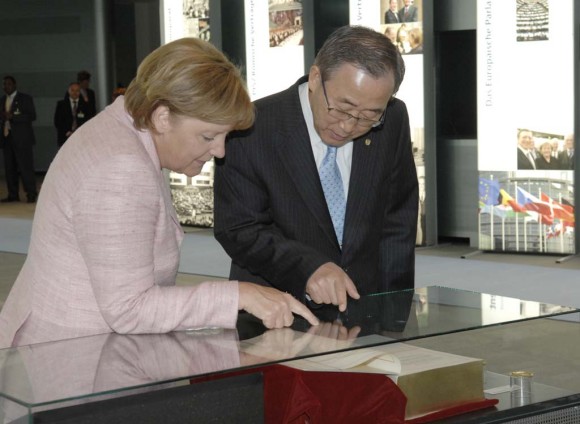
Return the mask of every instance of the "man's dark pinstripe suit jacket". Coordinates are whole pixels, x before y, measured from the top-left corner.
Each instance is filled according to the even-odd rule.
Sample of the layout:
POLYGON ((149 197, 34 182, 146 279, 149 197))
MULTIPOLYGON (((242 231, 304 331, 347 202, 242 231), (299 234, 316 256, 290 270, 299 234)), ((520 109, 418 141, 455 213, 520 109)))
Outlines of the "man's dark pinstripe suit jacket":
POLYGON ((230 279, 270 285, 304 300, 306 281, 320 265, 330 261, 342 267, 356 284, 360 294, 414 288, 414 263, 418 202, 418 185, 410 137, 409 120, 405 104, 394 98, 388 106, 384 125, 353 141, 352 165, 345 221, 342 252, 337 241, 322 189, 299 99, 298 88, 308 77, 303 77, 287 90, 256 101, 256 122, 250 130, 233 134, 227 142, 225 159, 217 161, 215 180, 215 236, 232 259, 230 279))

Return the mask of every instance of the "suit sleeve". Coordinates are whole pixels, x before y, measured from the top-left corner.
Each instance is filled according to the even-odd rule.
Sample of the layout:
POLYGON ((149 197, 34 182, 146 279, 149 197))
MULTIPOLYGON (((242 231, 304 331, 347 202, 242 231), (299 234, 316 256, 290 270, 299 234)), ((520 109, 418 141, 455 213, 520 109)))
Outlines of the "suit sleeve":
MULTIPOLYGON (((245 138, 228 140, 225 162, 216 166, 215 185, 215 236, 236 265, 258 276, 264 281, 279 289, 290 293, 299 299, 303 299, 307 280, 320 265, 333 260, 317 250, 299 241, 293 239, 287 233, 294 230, 288 228, 285 222, 283 231, 274 218, 272 204, 274 196, 268 191, 272 189, 271 180, 269 185, 261 178, 274 178, 270 175, 263 177, 259 168, 273 159, 259 147, 253 146, 247 149, 252 143, 257 143, 257 137, 266 137, 260 134, 245 138)), ((284 212, 290 216, 293 212, 289 210, 284 212)), ((284 193, 275 193, 279 196, 284 193)))
POLYGON ((63 103, 59 101, 56 104, 54 116, 53 121, 55 127, 59 133, 64 131, 63 130, 62 117, 62 113, 63 103))
POLYGON ((64 101, 61 100, 57 102, 55 110, 54 119, 54 124, 57 131, 57 143, 64 143, 67 139, 66 133, 71 130, 72 124, 72 117, 70 117, 70 112, 67 111, 67 104, 68 100, 64 101))
POLYGON ((401 126, 394 147, 394 167, 387 183, 389 187, 388 199, 384 214, 382 237, 380 243, 380 260, 379 267, 381 275, 381 291, 393 291, 414 288, 415 250, 418 213, 418 184, 411 143, 408 113, 403 103, 398 103, 403 105, 403 113, 401 119, 401 126))

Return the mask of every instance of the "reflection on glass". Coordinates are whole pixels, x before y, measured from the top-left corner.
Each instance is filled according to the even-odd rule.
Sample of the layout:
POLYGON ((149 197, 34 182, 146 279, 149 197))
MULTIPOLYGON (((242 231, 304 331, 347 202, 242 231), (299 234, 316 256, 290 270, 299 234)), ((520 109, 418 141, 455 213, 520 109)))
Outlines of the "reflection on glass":
POLYGON ((90 402, 120 392, 117 396, 127 395, 129 390, 148 391, 170 382, 188 382, 191 377, 310 357, 322 354, 420 339, 426 336, 453 333, 497 324, 551 316, 577 311, 573 308, 440 287, 429 287, 420 289, 366 296, 358 300, 351 300, 346 311, 340 313, 335 306, 323 305, 314 311, 323 323, 313 327, 297 316, 292 328, 266 330, 259 320, 248 314, 240 313, 237 330, 212 330, 151 335, 128 335, 108 334, 0 350, 0 411, 7 417, 20 417, 24 407, 51 409, 73 403, 90 402))

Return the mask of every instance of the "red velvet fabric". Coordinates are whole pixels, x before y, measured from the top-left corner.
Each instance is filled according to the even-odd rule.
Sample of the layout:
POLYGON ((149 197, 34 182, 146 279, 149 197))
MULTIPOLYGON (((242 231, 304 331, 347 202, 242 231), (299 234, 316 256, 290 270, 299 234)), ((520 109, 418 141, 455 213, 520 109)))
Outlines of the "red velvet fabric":
POLYGON ((268 366, 214 376, 193 379, 192 383, 248 373, 263 372, 264 382, 265 424, 330 424, 361 422, 383 424, 404 424, 406 398, 400 389, 386 376, 378 374, 348 373, 340 372, 307 372, 280 365, 268 366))
POLYGON ((281 365, 271 365, 223 374, 192 379, 192 383, 213 380, 238 375, 261 372, 263 374, 265 419, 265 424, 321 424, 362 423, 385 424, 422 424, 477 410, 494 406, 498 403, 498 399, 489 399, 461 404, 413 419, 405 420, 406 397, 394 382, 384 375, 371 373, 325 372, 314 372, 304 371, 281 365))

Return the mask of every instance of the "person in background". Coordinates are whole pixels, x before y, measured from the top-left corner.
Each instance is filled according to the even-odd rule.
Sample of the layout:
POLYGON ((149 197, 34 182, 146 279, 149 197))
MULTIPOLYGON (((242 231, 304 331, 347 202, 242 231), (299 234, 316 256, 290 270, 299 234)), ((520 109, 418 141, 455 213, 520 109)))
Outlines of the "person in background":
POLYGON ((88 115, 87 120, 95 116, 97 108, 96 105, 96 96, 94 91, 90 87, 91 75, 87 70, 82 70, 77 73, 77 81, 80 87, 80 93, 84 101, 88 106, 88 115))
POLYGON ((386 26, 385 30, 384 31, 384 35, 395 45, 397 45, 397 31, 396 26, 386 26))
POLYGON ((370 293, 410 289, 414 287, 414 266, 418 200, 418 184, 411 143, 408 113, 404 102, 394 97, 403 79, 404 63, 397 49, 387 37, 371 29, 358 26, 344 26, 332 33, 321 48, 309 73, 286 90, 256 101, 257 119, 251 130, 232 134, 226 146, 226 158, 217 162, 214 186, 215 236, 232 259, 230 277, 254 282, 286 291, 315 309, 317 304, 333 304, 344 312, 349 297, 355 299, 370 293))
POLYGON ((559 160, 560 155, 561 151, 560 144, 560 140, 557 138, 553 138, 549 140, 552 146, 552 157, 559 160))
POLYGON ((395 24, 400 23, 398 11, 397 12, 398 5, 398 1, 396 0, 390 0, 389 3, 389 9, 385 12, 384 17, 384 23, 387 24, 395 24))
POLYGON ((517 165, 517 169, 522 170, 527 170, 536 169, 535 159, 531 151, 534 147, 533 135, 531 131, 527 129, 518 129, 517 165))
POLYGON ((410 47, 408 54, 423 54, 423 37, 421 28, 415 27, 409 30, 408 36, 410 47))
POLYGON ((27 196, 27 203, 35 203, 38 194, 35 175, 33 147, 35 143, 35 137, 32 122, 36 120, 36 112, 33 99, 30 95, 17 91, 16 79, 12 76, 4 76, 3 81, 3 87, 5 95, 0 98, 0 147, 4 151, 5 173, 8 196, 0 201, 4 203, 19 201, 19 176, 27 196))
POLYGON ((564 150, 560 154, 560 159, 561 169, 574 170, 574 148, 575 150, 574 141, 574 134, 570 133, 565 135, 564 142, 564 150))
POLYGON ((88 120, 90 115, 89 111, 90 107, 80 95, 80 85, 75 82, 70 83, 67 91, 68 95, 63 100, 59 100, 56 106, 53 120, 57 133, 57 143, 60 148, 74 132, 88 120))
POLYGON ((233 281, 207 281, 194 286, 175 286, 183 232, 172 203, 170 191, 162 169, 166 168, 191 177, 197 175, 208 160, 223 157, 225 138, 231 130, 248 128, 254 120, 254 111, 238 69, 211 44, 194 38, 185 38, 161 46, 145 58, 126 92, 97 116, 78 129, 58 152, 46 175, 34 218, 28 255, 0 313, 0 348, 113 332, 124 334, 159 333, 208 327, 235 328, 239 309, 259 317, 269 329, 291 325, 295 313, 302 315, 312 324, 318 324, 317 318, 302 304, 287 293, 245 282, 233 281))
POLYGON ((539 152, 540 153, 535 160, 536 169, 541 170, 553 170, 560 169, 560 165, 559 161, 552 156, 552 146, 550 142, 546 141, 540 145, 539 152))
POLYGON ((399 22, 416 22, 419 20, 417 7, 413 5, 413 0, 404 0, 404 5, 399 11, 399 22))
POLYGON ((401 54, 408 54, 411 50, 411 46, 409 40, 408 32, 409 30, 406 24, 401 24, 398 29, 396 36, 396 44, 401 54))
POLYGON ((116 99, 118 97, 125 94, 126 90, 126 88, 121 84, 119 84, 114 90, 113 89, 112 98, 113 103, 116 99))

